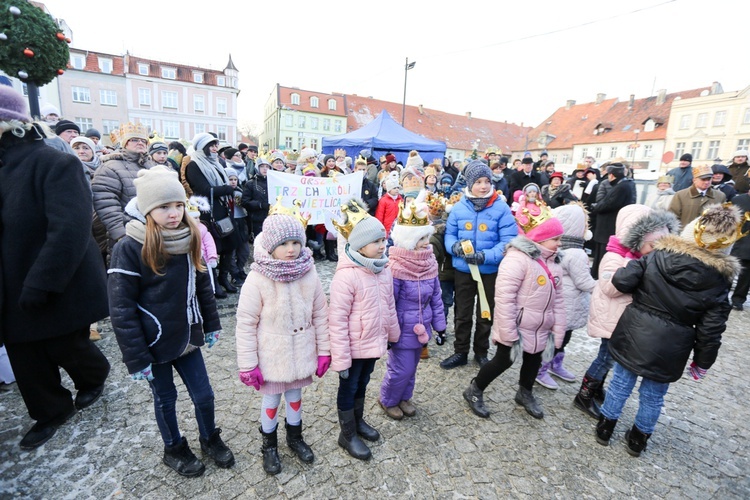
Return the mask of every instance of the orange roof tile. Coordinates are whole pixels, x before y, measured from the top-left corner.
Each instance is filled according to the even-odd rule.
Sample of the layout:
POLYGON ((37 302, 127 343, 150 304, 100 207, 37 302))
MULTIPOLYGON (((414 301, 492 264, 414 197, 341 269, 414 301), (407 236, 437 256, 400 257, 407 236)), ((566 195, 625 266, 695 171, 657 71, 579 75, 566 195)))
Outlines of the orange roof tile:
POLYGON ((339 94, 330 94, 304 90, 293 87, 285 87, 278 84, 278 105, 283 108, 300 111, 338 116, 346 116, 346 96, 339 94), (310 97, 319 97, 319 104, 316 109, 310 105, 310 97), (336 99, 336 109, 332 110, 328 109, 328 99, 336 99), (299 104, 292 104, 292 94, 298 94, 300 97, 299 104))

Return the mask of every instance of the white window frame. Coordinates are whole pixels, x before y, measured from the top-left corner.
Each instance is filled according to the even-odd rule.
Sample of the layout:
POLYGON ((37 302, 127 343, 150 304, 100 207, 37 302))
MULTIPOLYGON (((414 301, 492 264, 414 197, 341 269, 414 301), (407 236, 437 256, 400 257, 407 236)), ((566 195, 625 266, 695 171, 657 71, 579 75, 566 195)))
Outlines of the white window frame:
POLYGON ((93 119, 91 118, 75 117, 74 121, 81 131, 81 135, 85 133, 88 129, 93 128, 93 119))
POLYGON ((316 138, 311 138, 310 141, 310 147, 315 150, 318 150, 318 139, 316 138))
POLYGON ((617 157, 618 148, 616 146, 612 146, 610 149, 610 154, 609 158, 611 159, 617 157))
POLYGON ((195 133, 196 135, 200 133, 205 133, 206 129, 206 127, 204 123, 195 123, 194 126, 195 133))
POLYGON ((81 70, 85 69, 86 63, 86 58, 84 54, 70 52, 70 63, 72 68, 77 70, 81 70))
POLYGON ((162 120, 163 128, 163 134, 164 138, 173 139, 179 139, 180 133, 180 121, 162 120))
MULTIPOLYGON (((316 117, 310 117, 310 128, 314 130, 317 130, 319 125, 319 119, 316 117)), ((312 148, 315 149, 317 148, 312 148)))
POLYGON ((691 145, 691 154, 694 160, 701 158, 702 142, 703 141, 694 141, 691 145))
POLYGON ((146 127, 148 132, 150 133, 153 129, 153 120, 150 118, 140 118, 139 121, 140 124, 146 127))
POLYGON ((197 94, 193 96, 193 102, 194 112, 205 112, 205 96, 197 94))
POLYGON ((291 114, 285 114, 284 116, 285 126, 290 128, 294 126, 294 122, 293 117, 291 114))
POLYGON ((677 158, 681 157, 684 153, 686 145, 685 142, 677 142, 675 145, 675 157, 677 158))
POLYGON ((746 108, 744 112, 743 119, 743 124, 750 124, 750 108, 746 108))
POLYGON ((328 102, 328 109, 333 111, 337 110, 337 103, 335 99, 329 99, 328 102))
POLYGON ((113 90, 101 89, 100 92, 100 104, 107 106, 118 106, 118 101, 117 92, 113 90))
POLYGON ((712 160, 718 158, 721 141, 719 140, 710 140, 708 147, 707 159, 712 160))
POLYGON ((342 125, 341 120, 334 120, 334 132, 342 132, 342 125))
POLYGON ((720 111, 716 111, 715 113, 713 126, 715 127, 726 126, 727 112, 726 110, 722 110, 720 111))
POLYGON ((118 130, 120 125, 119 121, 115 120, 108 120, 104 119, 102 122, 102 134, 109 134, 114 131, 118 130))
POLYGON ((679 129, 682 130, 688 129, 690 126, 690 122, 691 116, 689 115, 683 115, 682 117, 681 115, 679 129))
POLYGON ((285 148, 288 149, 292 149, 293 145, 293 137, 290 136, 286 136, 285 139, 285 148))
POLYGON ((161 70, 161 74, 162 78, 167 79, 175 80, 177 72, 176 68, 168 67, 162 67, 161 70))
POLYGON ((643 157, 645 158, 649 158, 653 157, 653 145, 649 144, 644 144, 643 157))
POLYGON ((90 90, 88 87, 71 86, 72 94, 72 98, 73 102, 84 103, 91 103, 90 90))
POLYGON ((294 105, 299 105, 300 103, 300 95, 296 93, 292 93, 290 97, 291 99, 291 104, 294 105))
POLYGON ((738 140, 737 148, 735 149, 740 150, 746 150, 750 149, 750 139, 742 139, 738 140))
POLYGON ((216 131, 219 140, 222 141, 226 141, 227 139, 227 126, 222 125, 218 125, 220 126, 217 126, 217 133, 216 131))
POLYGON ((310 107, 313 108, 319 108, 319 98, 316 96, 311 96, 310 99, 310 107))
POLYGON ((178 109, 179 103, 179 97, 177 91, 173 91, 163 90, 161 98, 162 100, 162 109, 178 109))
POLYGON ((223 87, 226 85, 225 82, 226 81, 224 76, 217 76, 216 79, 216 85, 219 86, 223 87))
POLYGON ((101 73, 110 74, 113 72, 113 60, 110 58, 102 58, 101 56, 98 60, 98 65, 101 73))
POLYGON ((299 115, 298 118, 298 128, 303 129, 307 128, 306 127, 306 116, 302 115, 299 115))
POLYGON ((151 89, 142 87, 138 87, 138 102, 140 106, 151 106, 152 101, 151 98, 151 89))
POLYGON ((696 124, 695 128, 703 128, 707 126, 708 113, 699 113, 697 116, 696 124))
POLYGON ((328 118, 324 118, 323 121, 323 131, 330 131, 331 120, 328 118))
POLYGON ((601 159, 602 155, 602 147, 600 146, 596 147, 595 146, 595 151, 594 156, 597 160, 601 159))
POLYGON ((138 74, 141 75, 148 76, 149 74, 149 64, 145 63, 138 63, 138 74))
POLYGON ((204 77, 203 72, 199 72, 195 71, 197 72, 193 72, 193 82, 196 83, 200 83, 202 84, 204 80, 204 77))
POLYGON ((217 98, 216 103, 216 110, 217 114, 224 114, 224 115, 228 114, 227 111, 227 99, 223 98, 217 98))

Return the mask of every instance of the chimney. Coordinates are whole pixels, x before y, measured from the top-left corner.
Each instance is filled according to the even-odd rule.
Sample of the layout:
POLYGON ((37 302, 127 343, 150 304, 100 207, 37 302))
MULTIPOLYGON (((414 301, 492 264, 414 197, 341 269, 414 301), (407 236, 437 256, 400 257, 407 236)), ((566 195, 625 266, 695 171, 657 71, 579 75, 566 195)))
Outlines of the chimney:
POLYGON ((466 112, 465 116, 469 119, 471 119, 471 112, 469 111, 470 112, 466 112))
POLYGON ((657 97, 656 104, 659 105, 664 104, 666 100, 666 89, 659 89, 657 93, 657 97))
POLYGON ((601 104, 606 98, 606 94, 602 93, 598 93, 596 97, 596 104, 601 104))
POLYGON ((423 112, 423 105, 421 104, 419 104, 418 107, 419 114, 421 115, 425 114, 423 112))
POLYGON ((723 89, 722 85, 718 82, 713 82, 710 90, 710 94, 712 95, 721 94, 723 93, 723 89))
POLYGON ((628 109, 633 109, 634 105, 635 95, 633 94, 631 94, 629 100, 628 109))
POLYGON ((567 100, 566 103, 566 109, 568 110, 576 104, 576 101, 574 100, 567 100))

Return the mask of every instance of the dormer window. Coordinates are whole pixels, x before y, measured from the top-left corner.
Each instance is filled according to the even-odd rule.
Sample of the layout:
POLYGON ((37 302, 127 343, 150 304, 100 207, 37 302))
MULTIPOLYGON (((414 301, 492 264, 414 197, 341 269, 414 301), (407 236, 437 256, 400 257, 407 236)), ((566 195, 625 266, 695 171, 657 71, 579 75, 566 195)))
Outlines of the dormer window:
POLYGON ((169 79, 176 79, 176 70, 177 69, 173 68, 162 67, 162 78, 169 79))
POLYGON ((194 72, 193 75, 193 81, 196 83, 203 83, 203 73, 201 72, 194 72))
POLYGON ((138 74, 141 75, 148 76, 149 74, 149 65, 145 63, 138 63, 138 74))
POLYGON ((295 105, 299 105, 300 103, 300 95, 296 93, 292 93, 291 96, 291 104, 295 105))
POLYGON ((337 103, 335 99, 329 99, 328 102, 328 109, 331 110, 336 110, 337 108, 337 103))
POLYGON ((85 69, 86 61, 86 57, 82 54, 74 53, 70 53, 70 57, 71 65, 74 69, 81 70, 85 69))
POLYGON ((313 97, 310 97, 310 107, 314 108, 318 108, 319 106, 319 98, 315 96, 311 96, 313 97))
POLYGON ((221 87, 225 86, 225 77, 223 76, 217 76, 216 79, 216 85, 221 87))

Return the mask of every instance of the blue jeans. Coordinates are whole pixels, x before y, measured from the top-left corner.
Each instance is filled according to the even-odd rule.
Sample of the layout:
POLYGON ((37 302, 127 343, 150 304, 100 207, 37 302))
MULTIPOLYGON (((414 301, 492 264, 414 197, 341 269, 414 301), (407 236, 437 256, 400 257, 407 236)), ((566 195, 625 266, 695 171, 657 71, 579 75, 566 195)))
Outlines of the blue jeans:
POLYGON ((447 322, 448 315, 450 308, 454 306, 455 283, 454 281, 444 281, 440 281, 441 292, 441 296, 444 307, 444 311, 446 320, 447 322))
POLYGON ((208 439, 215 430, 214 411, 214 396, 200 349, 196 349, 191 353, 166 363, 152 365, 153 380, 149 382, 154 398, 154 403, 156 422, 166 446, 173 446, 179 443, 181 439, 176 414, 177 391, 174 384, 172 368, 176 369, 188 391, 195 408, 195 413, 200 435, 203 439, 208 439))
MULTIPOLYGON (((652 434, 654 430, 664 403, 664 398, 669 388, 669 383, 656 382, 647 378, 642 378, 639 388, 639 405, 635 420, 635 426, 642 432, 646 434, 652 434)), ((600 412, 608 419, 618 420, 623 408, 633 389, 637 380, 638 376, 620 365, 619 363, 615 363, 612 377, 607 392, 605 401, 600 412)))
POLYGON ((337 408, 341 411, 346 411, 354 409, 354 400, 365 398, 366 389, 375 365, 377 358, 369 359, 352 359, 352 364, 349 370, 349 376, 346 380, 339 377, 339 385, 337 397, 337 408))
POLYGON ((614 360, 610 354, 608 348, 609 339, 602 338, 599 350, 597 356, 588 369, 586 375, 591 378, 598 381, 602 381, 613 367, 614 360))

